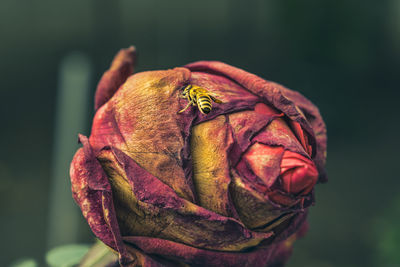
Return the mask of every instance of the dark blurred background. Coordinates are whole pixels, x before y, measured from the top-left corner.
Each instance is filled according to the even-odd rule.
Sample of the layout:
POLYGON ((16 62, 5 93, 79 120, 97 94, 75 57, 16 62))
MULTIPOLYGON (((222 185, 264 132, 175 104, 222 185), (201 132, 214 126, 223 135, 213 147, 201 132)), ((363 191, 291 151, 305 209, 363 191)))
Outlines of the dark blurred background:
POLYGON ((1 77, 0 98, 0 179, 0 266, 6 266, 23 256, 41 261, 49 248, 66 243, 77 242, 90 243, 94 239, 70 196, 69 163, 75 150, 78 131, 88 136, 93 112, 93 96, 97 81, 108 67, 114 55, 120 48, 136 45, 139 57, 137 71, 170 68, 199 60, 219 60, 238 67, 301 92, 317 105, 328 126, 328 183, 316 187, 316 205, 309 210, 310 230, 305 238, 297 242, 288 266, 311 266, 320 267, 343 266, 400 266, 400 203, 398 166, 400 158, 398 106, 400 98, 400 0, 269 1, 265 0, 245 1, 240 0, 196 1, 174 0, 123 0, 75 0, 63 1, 1 0, 0 5, 0 73, 1 77))

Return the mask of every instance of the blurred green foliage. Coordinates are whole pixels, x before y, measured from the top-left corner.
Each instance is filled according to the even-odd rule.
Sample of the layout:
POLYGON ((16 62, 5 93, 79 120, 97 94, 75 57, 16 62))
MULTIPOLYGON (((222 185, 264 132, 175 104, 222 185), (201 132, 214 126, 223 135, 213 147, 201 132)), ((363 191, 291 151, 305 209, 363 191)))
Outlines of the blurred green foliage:
POLYGON ((46 253, 46 262, 49 267, 69 267, 76 266, 81 260, 84 256, 89 250, 90 246, 81 244, 70 244, 68 245, 60 246, 52 249, 46 253))
POLYGON ((398 195, 392 203, 387 206, 383 211, 381 216, 376 219, 375 226, 375 237, 378 241, 375 261, 377 266, 400 266, 400 226, 400 198, 398 195))
POLYGON ((37 260, 31 259, 23 259, 25 258, 14 261, 10 266, 11 267, 37 267, 38 265, 36 261, 37 260))

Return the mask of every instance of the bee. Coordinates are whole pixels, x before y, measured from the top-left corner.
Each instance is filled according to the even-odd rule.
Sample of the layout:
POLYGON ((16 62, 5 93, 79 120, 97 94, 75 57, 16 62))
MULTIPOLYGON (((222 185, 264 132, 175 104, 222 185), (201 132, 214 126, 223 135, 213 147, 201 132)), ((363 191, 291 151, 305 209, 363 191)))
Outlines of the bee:
POLYGON ((194 85, 187 85, 187 86, 183 88, 182 97, 183 98, 187 99, 189 102, 185 108, 178 112, 178 113, 182 113, 183 112, 191 105, 196 106, 197 105, 200 112, 204 114, 208 114, 211 111, 212 107, 211 101, 214 101, 216 103, 223 103, 223 102, 215 97, 217 95, 211 93, 205 89, 201 87, 194 85))

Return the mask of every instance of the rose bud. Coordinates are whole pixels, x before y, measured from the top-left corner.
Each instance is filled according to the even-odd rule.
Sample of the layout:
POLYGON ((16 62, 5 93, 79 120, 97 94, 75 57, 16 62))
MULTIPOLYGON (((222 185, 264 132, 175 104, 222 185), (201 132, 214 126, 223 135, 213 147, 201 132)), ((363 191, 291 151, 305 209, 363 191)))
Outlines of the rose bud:
POLYGON ((90 137, 79 136, 82 146, 75 155, 70 169, 73 195, 95 235, 118 254, 122 266, 273 266, 284 263, 290 254, 293 241, 305 232, 308 207, 314 203, 314 184, 325 181, 326 130, 318 109, 302 95, 277 84, 223 63, 202 61, 169 70, 143 72, 132 75, 135 51, 133 47, 120 51, 98 85, 96 93, 96 111, 90 137))

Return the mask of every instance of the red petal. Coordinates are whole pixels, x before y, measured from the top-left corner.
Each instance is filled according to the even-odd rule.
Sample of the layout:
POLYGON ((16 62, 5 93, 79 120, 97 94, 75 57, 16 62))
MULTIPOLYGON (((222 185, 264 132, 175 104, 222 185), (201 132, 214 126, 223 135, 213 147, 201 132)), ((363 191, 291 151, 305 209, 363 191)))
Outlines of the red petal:
POLYGON ((312 189, 316 183, 318 179, 318 172, 313 162, 300 154, 289 151, 285 151, 282 158, 281 167, 281 178, 283 190, 288 193, 295 194, 308 194, 312 189))
POLYGON ((75 155, 71 164, 70 172, 73 196, 76 202, 80 207, 84 216, 92 230, 98 238, 106 244, 120 253, 120 262, 122 266, 126 266, 133 261, 132 256, 128 254, 122 241, 114 207, 111 188, 106 175, 100 164, 95 156, 87 138, 84 136, 80 135, 78 140, 83 144, 83 148, 79 149, 75 155))
POLYGON ((134 67, 136 59, 136 50, 134 46, 132 46, 126 49, 121 49, 118 53, 114 58, 111 65, 110 69, 104 73, 97 87, 95 97, 95 110, 99 109, 99 108, 111 98, 118 89, 134 71, 134 67))
POLYGON ((290 125, 293 131, 296 135, 298 139, 302 145, 304 149, 308 154, 311 158, 312 154, 312 148, 309 144, 307 135, 303 130, 300 124, 294 121, 289 121, 290 125))
MULTIPOLYGON (((212 250, 208 250, 195 247, 167 240, 151 237, 137 236, 139 237, 124 237, 125 243, 132 244, 139 249, 149 255, 160 255, 168 259, 174 259, 186 263, 185 266, 231 266, 235 267, 250 266, 281 266, 287 260, 290 255, 291 248, 287 247, 284 242, 277 243, 262 247, 252 249, 248 251, 230 252, 225 252, 212 250)), ((174 266, 178 266, 175 262, 174 266)))
POLYGON ((276 117, 276 115, 279 115, 279 117, 284 116, 284 114, 279 112, 275 109, 271 107, 266 105, 263 103, 257 103, 255 106, 254 111, 258 113, 263 115, 272 116, 276 117))
POLYGON ((259 177, 263 182, 266 186, 271 187, 275 181, 279 174, 279 168, 282 155, 284 148, 279 146, 280 147, 273 147, 265 145, 258 143, 254 143, 248 150, 243 157, 246 162, 250 167, 255 175, 259 177))

